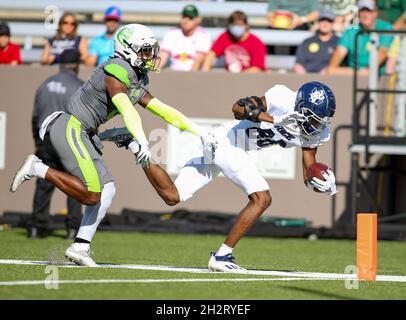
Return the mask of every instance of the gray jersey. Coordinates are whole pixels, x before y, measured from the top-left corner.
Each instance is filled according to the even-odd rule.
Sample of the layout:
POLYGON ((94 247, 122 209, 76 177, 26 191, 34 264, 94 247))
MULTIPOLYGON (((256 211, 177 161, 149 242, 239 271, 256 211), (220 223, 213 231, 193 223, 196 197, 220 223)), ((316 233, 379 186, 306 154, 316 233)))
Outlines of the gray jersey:
POLYGON ((134 70, 128 62, 120 58, 111 58, 96 68, 90 77, 76 93, 72 97, 69 101, 67 109, 69 113, 76 117, 86 129, 96 129, 101 125, 116 115, 118 111, 112 102, 111 98, 107 92, 105 84, 105 79, 106 75, 111 75, 126 85, 127 89, 127 93, 134 106, 139 101, 148 89, 149 80, 146 73, 139 73, 134 70))
POLYGON ((66 69, 61 69, 59 73, 46 79, 36 91, 32 117, 32 125, 33 135, 35 139, 38 139, 38 131, 41 124, 45 118, 54 112, 59 111, 66 111, 68 101, 81 86, 84 82, 78 78, 74 72, 66 69))

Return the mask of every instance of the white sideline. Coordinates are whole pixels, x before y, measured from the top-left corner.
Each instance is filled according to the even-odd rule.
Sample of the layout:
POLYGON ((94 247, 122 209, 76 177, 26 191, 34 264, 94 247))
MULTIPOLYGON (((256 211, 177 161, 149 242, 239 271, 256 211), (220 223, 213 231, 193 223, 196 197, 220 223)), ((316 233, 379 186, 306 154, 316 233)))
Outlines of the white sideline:
MULTIPOLYGON (((291 278, 303 278, 317 280, 356 280, 356 274, 321 273, 319 272, 305 272, 283 271, 259 270, 249 270, 248 273, 244 273, 244 275, 250 275, 273 276, 291 278)), ((174 272, 201 273, 212 273, 206 268, 178 267, 170 266, 148 265, 126 264, 99 264, 100 269, 101 268, 136 269, 137 270, 167 271, 174 272)), ((4 259, 0 259, 0 264, 13 265, 50 265, 54 263, 46 261, 15 260, 4 259)), ((406 283, 406 276, 390 275, 377 275, 376 281, 387 282, 401 282, 406 283)), ((63 262, 56 264, 61 267, 71 267, 80 268, 73 263, 67 262, 63 262)))

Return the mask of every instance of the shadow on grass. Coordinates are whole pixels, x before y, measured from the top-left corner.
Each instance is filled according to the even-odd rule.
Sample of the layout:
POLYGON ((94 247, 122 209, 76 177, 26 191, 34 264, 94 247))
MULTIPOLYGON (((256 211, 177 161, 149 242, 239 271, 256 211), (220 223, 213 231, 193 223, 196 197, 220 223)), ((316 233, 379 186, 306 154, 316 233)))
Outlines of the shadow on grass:
MULTIPOLYGON (((22 236, 28 239, 29 240, 45 240, 51 238, 58 238, 63 240, 70 240, 65 237, 67 235, 60 231, 60 229, 51 230, 48 236, 47 237, 39 238, 41 237, 35 238, 29 238, 26 229, 16 229, 15 233, 19 236, 22 236)), ((73 239, 69 239, 71 240, 69 241, 73 241, 73 239)))
POLYGON ((351 296, 347 296, 325 291, 299 287, 293 286, 280 286, 281 288, 286 289, 290 291, 294 291, 318 296, 321 298, 339 299, 342 300, 360 300, 351 296))

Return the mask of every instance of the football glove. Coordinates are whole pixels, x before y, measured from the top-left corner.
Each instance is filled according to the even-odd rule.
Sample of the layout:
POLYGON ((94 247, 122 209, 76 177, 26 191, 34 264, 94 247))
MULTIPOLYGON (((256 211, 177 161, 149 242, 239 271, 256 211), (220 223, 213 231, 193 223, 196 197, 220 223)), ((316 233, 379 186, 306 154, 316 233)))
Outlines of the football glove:
POLYGON ((328 193, 331 195, 333 195, 337 193, 334 173, 330 170, 327 170, 327 173, 322 173, 323 176, 325 180, 322 180, 315 177, 311 180, 307 182, 307 186, 309 189, 323 193, 328 193))
POLYGON ((284 125, 299 121, 300 122, 305 120, 305 116, 295 111, 293 112, 287 113, 279 116, 277 115, 273 115, 273 123, 276 125, 284 125))
POLYGON ((201 139, 203 146, 203 153, 204 157, 210 161, 210 164, 215 156, 215 152, 218 146, 218 142, 217 139, 213 133, 209 132, 205 132, 201 135, 201 139))
POLYGON ((141 165, 141 167, 146 167, 144 166, 150 167, 151 162, 152 158, 151 152, 148 145, 146 144, 141 145, 140 143, 139 147, 140 149, 136 155, 135 154, 136 158, 137 164, 141 165))
POLYGON ((259 122, 258 119, 260 113, 264 111, 264 106, 261 98, 256 96, 252 96, 250 97, 242 98, 237 101, 237 104, 244 107, 244 116, 240 116, 235 114, 236 119, 240 120, 245 119, 249 120, 253 122, 259 122))

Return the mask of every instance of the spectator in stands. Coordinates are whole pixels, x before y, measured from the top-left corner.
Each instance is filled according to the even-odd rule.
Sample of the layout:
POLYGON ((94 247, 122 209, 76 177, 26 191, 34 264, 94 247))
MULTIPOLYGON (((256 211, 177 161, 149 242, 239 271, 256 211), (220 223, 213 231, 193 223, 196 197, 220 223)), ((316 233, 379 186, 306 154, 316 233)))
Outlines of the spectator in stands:
POLYGON ((74 13, 68 12, 64 13, 59 21, 57 33, 56 35, 48 40, 45 46, 41 59, 41 64, 55 64, 60 63, 60 56, 64 49, 71 48, 75 48, 79 50, 81 57, 81 61, 86 61, 88 54, 88 47, 87 38, 77 35, 78 22, 74 13))
MULTIPOLYGON (((52 76, 43 82, 36 92, 32 117, 32 128, 34 140, 36 148, 36 155, 42 159, 45 164, 59 170, 64 170, 54 149, 51 144, 49 134, 46 134, 44 140, 41 140, 39 136, 39 129, 45 118, 54 112, 59 111, 66 111, 65 107, 69 98, 80 88, 83 83, 77 76, 79 70, 80 54, 78 50, 74 48, 68 48, 61 53, 59 59, 59 73, 52 76)), ((32 220, 28 229, 28 236, 32 238, 43 238, 47 236, 49 232, 49 213, 50 201, 55 188, 53 184, 43 179, 36 179, 36 188, 33 201, 33 211, 32 220)), ((81 219, 81 204, 73 198, 68 197, 67 203, 68 209, 68 216, 66 220, 66 227, 68 231, 68 238, 73 239, 79 227, 81 219)))
POLYGON ((206 56, 203 65, 202 70, 207 71, 211 70, 215 59, 224 56, 225 66, 228 71, 235 72, 259 72, 265 70, 266 45, 256 36, 250 33, 247 15, 241 11, 234 11, 229 17, 227 30, 220 35, 215 41, 210 51, 206 56))
POLYGON ((102 34, 96 37, 90 42, 89 51, 89 55, 85 63, 90 66, 94 66, 99 65, 106 61, 109 57, 113 55, 114 51, 114 35, 116 31, 120 26, 120 22, 122 17, 122 13, 120 8, 115 6, 111 6, 105 10, 104 19, 106 27, 106 31, 102 34))
POLYGON ((282 0, 269 0, 267 16, 269 27, 273 29, 308 30, 311 23, 317 20, 319 15, 319 10, 320 0, 288 0, 290 1, 282 0))
MULTIPOLYGON (((329 63, 329 66, 327 70, 329 74, 353 74, 353 70, 355 66, 354 59, 354 42, 356 34, 360 29, 369 30, 375 29, 386 30, 391 30, 392 28, 390 23, 377 19, 377 9, 374 0, 360 0, 357 5, 358 7, 359 24, 351 27, 347 28, 342 37, 341 37, 329 63), (348 59, 348 67, 342 67, 341 65, 346 56, 348 59)), ((370 34, 363 34, 358 37, 358 72, 360 75, 364 75, 368 74, 369 70, 370 34)), ((380 34, 379 37, 378 63, 381 68, 381 72, 384 72, 384 64, 387 57, 387 53, 392 41, 393 37, 385 34, 380 34)))
POLYGON ((16 44, 10 42, 10 29, 7 23, 3 22, 0 22, 0 64, 4 64, 15 65, 22 63, 21 58, 21 51, 20 47, 16 44))
POLYGON ((194 5, 188 4, 190 5, 185 6, 182 12, 182 17, 180 25, 180 28, 175 28, 170 30, 166 33, 162 43, 160 52, 161 66, 164 67, 169 62, 170 69, 178 71, 193 71, 200 70, 205 56, 209 52, 211 45, 211 36, 199 26, 201 21, 198 10, 194 5))
POLYGON ((294 70, 296 74, 313 73, 319 73, 324 74, 326 73, 325 69, 328 65, 330 58, 336 47, 339 39, 334 33, 333 26, 335 19, 335 15, 329 10, 326 9, 321 12, 318 20, 319 28, 315 35, 305 40, 298 46, 296 53, 296 62, 294 66, 294 70))
POLYGON ((402 22, 406 16, 406 0, 376 0, 376 4, 378 9, 378 17, 385 21, 386 21, 392 24, 394 29, 399 29, 402 22))

